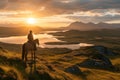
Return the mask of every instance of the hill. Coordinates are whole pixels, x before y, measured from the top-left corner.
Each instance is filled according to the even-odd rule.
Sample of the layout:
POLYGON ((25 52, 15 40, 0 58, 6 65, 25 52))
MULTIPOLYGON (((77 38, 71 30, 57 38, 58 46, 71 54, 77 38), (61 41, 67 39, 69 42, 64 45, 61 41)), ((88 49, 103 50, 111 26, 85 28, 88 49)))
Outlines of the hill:
POLYGON ((64 29, 71 30, 79 30, 83 31, 92 30, 105 29, 109 29, 120 28, 120 24, 114 24, 100 23, 96 24, 92 23, 86 23, 78 22, 74 22, 72 23, 64 29))
MULTIPOLYGON (((41 49, 39 48, 36 55, 37 55, 36 67, 36 71, 31 72, 30 66, 29 65, 25 66, 25 64, 21 59, 21 54, 18 52, 13 52, 12 49, 7 50, 4 45, 4 49, 3 47, 0 47, 0 80, 110 80, 114 79, 115 80, 119 80, 120 78, 120 74, 119 70, 120 66, 119 59, 120 61, 119 54, 112 55, 114 54, 114 52, 109 52, 111 51, 106 52, 106 48, 108 51, 110 48, 103 47, 101 46, 101 49, 99 49, 100 47, 88 47, 75 50, 71 51, 72 50, 62 49, 41 49), (104 60, 101 62, 99 58, 104 58, 109 61, 107 62, 104 60), (102 57, 100 57, 100 55, 97 51, 97 48, 98 50, 98 51, 102 51, 102 57), (108 56, 106 53, 111 53, 113 54, 108 56), (94 63, 97 65, 92 65, 94 63), (90 63, 91 65, 88 65, 90 63), (104 64, 108 63, 107 64, 107 65, 104 64)), ((19 49, 20 49, 20 46, 15 47, 19 49)), ((3 43, 4 44, 0 46, 2 46, 5 44, 3 43)))
POLYGON ((34 27, 0 27, 0 37, 4 37, 15 36, 23 36, 27 34, 28 34, 29 30, 31 30, 35 33, 34 34, 44 33, 42 32, 49 31, 58 31, 62 29, 57 28, 59 29, 55 28, 48 28, 34 27))
POLYGON ((75 30, 71 30, 64 32, 51 33, 52 35, 57 36, 59 36, 57 37, 60 41, 61 40, 65 42, 50 42, 45 44, 57 45, 55 44, 59 45, 68 44, 72 44, 87 43, 96 45, 100 45, 107 46, 112 48, 114 47, 118 47, 119 50, 120 46, 120 34, 119 36, 120 32, 120 28, 116 28, 118 29, 105 29, 97 30, 83 31, 75 30), (59 37, 60 36, 65 36, 63 37, 59 37))

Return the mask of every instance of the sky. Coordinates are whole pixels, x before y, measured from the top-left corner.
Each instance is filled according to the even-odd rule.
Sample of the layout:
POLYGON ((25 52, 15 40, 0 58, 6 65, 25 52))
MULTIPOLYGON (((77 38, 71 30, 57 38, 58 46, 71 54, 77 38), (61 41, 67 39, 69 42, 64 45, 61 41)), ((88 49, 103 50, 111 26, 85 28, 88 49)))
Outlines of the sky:
POLYGON ((16 24, 29 25, 27 22, 28 19, 30 18, 34 18, 36 22, 34 25, 43 26, 54 27, 58 27, 65 26, 73 22, 78 21, 86 23, 90 22, 97 23, 101 22, 112 23, 120 23, 120 0, 0 0, 0 24, 9 24, 7 25, 16 24))

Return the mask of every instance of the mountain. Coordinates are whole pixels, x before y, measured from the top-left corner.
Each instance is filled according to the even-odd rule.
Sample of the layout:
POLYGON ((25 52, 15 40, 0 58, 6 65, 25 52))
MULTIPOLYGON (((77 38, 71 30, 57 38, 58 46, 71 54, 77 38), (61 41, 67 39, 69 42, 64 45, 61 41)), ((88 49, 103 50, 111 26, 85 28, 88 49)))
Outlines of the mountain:
POLYGON ((120 28, 120 24, 115 24, 101 23, 96 24, 92 23, 86 23, 78 22, 74 22, 72 23, 66 27, 65 28, 65 29, 70 30, 79 30, 83 31, 92 30, 105 29, 109 29, 120 28))

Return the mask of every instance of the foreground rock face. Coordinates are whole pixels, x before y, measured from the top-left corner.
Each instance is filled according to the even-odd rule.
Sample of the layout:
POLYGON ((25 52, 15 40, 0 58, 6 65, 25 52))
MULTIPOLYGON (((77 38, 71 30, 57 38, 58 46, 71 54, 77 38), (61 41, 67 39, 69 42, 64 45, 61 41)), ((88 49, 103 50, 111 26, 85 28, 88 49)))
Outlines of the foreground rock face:
POLYGON ((109 60, 110 59, 105 56, 101 54, 96 54, 94 55, 90 58, 86 59, 86 60, 79 64, 77 65, 85 67, 100 68, 107 69, 112 69, 113 67, 112 62, 109 60))
POLYGON ((81 69, 80 71, 79 67, 74 65, 74 66, 69 67, 65 69, 65 73, 66 72, 73 74, 77 74, 76 75, 82 74, 81 69))

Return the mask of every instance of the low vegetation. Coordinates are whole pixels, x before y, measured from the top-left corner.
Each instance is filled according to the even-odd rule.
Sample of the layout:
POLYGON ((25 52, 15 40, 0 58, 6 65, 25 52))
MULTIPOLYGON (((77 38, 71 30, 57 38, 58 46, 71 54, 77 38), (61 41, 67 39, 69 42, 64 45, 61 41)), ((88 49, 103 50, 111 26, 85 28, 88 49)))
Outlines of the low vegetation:
MULTIPOLYGON (((89 58, 91 58, 92 55, 100 53, 97 51, 92 47, 81 48, 76 50, 63 49, 53 48, 55 49, 51 49, 43 48, 45 49, 39 48, 37 52, 36 51, 37 58, 36 67, 36 71, 33 70, 31 73, 30 69, 31 70, 29 65, 26 67, 25 63, 21 60, 21 54, 18 49, 18 51, 13 52, 11 48, 11 51, 10 49, 8 50, 2 47, 0 49, 0 79, 3 80, 110 80, 114 79, 115 80, 119 80, 120 78, 120 71, 119 73, 120 66, 119 59, 120 61, 119 52, 117 55, 113 56, 107 56, 105 53, 105 56, 109 58, 113 65, 116 69, 114 70, 113 68, 112 70, 99 68, 93 67, 94 68, 88 67, 79 66, 78 64, 83 62, 89 58), (71 71, 72 70, 74 71, 71 71)), ((20 48, 20 46, 19 46, 15 48, 20 48)), ((110 47, 109 49, 111 49, 110 47)))
MULTIPOLYGON (((67 41, 67 43, 62 43, 62 44, 72 44, 70 43, 76 44, 81 42, 82 43, 92 43, 99 46, 85 47, 81 47, 80 49, 72 50, 65 48, 38 48, 38 50, 36 52, 36 65, 31 65, 31 63, 29 63, 26 65, 21 59, 21 49, 22 45, 9 44, 3 43, 0 42, 0 80, 119 80, 120 78, 120 45, 119 40, 120 38, 119 31, 120 33, 119 29, 117 30, 109 30, 91 31, 83 31, 85 32, 79 31, 70 31, 64 32, 50 33, 56 36, 65 36, 60 38, 58 37, 60 40, 67 41), (87 65, 89 64, 94 64, 92 65, 87 65)), ((29 53, 28 58, 30 61, 30 55, 29 53)), ((53 45, 56 43, 48 43, 53 45)), ((60 42, 56 44, 61 44, 60 42)))

